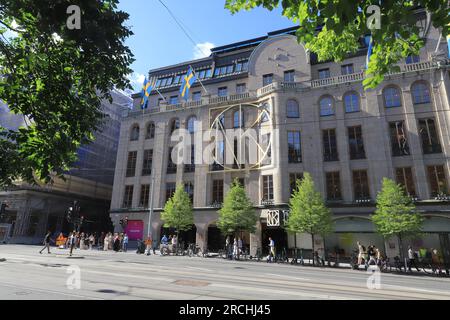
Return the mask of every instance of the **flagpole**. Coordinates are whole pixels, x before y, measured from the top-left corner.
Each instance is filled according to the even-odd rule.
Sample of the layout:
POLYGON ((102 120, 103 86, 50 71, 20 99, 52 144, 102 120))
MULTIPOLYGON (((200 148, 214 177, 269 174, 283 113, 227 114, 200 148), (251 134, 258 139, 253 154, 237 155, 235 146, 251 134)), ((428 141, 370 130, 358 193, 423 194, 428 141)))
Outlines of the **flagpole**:
POLYGON ((188 66, 191 68, 194 75, 198 80, 204 90, 205 90, 206 94, 209 94, 208 91, 207 91, 199 77, 198 78, 194 69, 191 65, 188 66))
POLYGON ((167 100, 165 98, 156 87, 155 85, 155 89, 156 91, 164 101, 165 102, 167 103, 167 100))

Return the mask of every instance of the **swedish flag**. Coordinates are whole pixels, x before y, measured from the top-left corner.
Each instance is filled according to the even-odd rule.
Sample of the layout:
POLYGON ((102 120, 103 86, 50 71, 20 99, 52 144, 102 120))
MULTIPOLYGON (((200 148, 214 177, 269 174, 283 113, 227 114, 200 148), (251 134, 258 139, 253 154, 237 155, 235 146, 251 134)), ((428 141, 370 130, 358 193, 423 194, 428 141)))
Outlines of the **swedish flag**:
POLYGON ((187 101, 189 96, 189 90, 192 85, 196 80, 196 77, 192 68, 190 67, 186 75, 183 77, 182 82, 180 89, 180 93, 183 98, 187 101))
POLYGON ((149 81, 145 78, 141 94, 142 98, 141 103, 141 109, 145 109, 147 106, 147 101, 148 103, 149 96, 153 88, 153 87, 149 81))

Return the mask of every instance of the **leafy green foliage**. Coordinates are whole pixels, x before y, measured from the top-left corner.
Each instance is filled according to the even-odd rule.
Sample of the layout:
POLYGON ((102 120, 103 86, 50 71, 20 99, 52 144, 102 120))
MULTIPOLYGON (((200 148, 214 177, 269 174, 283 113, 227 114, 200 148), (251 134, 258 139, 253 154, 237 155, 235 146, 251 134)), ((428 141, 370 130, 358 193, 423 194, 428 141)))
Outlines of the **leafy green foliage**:
POLYGON ((244 188, 239 184, 238 180, 235 180, 226 196, 222 207, 219 211, 219 219, 217 225, 223 234, 226 234, 230 235, 235 234, 240 231, 248 231, 251 233, 255 233, 256 224, 258 217, 252 203, 246 194, 244 188))
POLYGON ((297 180, 297 187, 292 196, 289 203, 290 211, 288 219, 286 223, 286 229, 291 232, 298 233, 307 233, 313 235, 318 234, 323 236, 332 232, 333 227, 331 213, 324 203, 322 196, 315 188, 314 183, 310 174, 306 172, 302 180, 297 180))
POLYGON ((177 232, 190 230, 194 222, 193 211, 192 204, 188 194, 185 191, 182 185, 178 185, 174 194, 166 203, 164 209, 163 213, 161 215, 161 219, 164 223, 164 227, 175 228, 177 232))
POLYGON ((450 26, 450 18, 447 0, 399 0, 390 1, 356 0, 302 0, 226 0, 225 7, 233 13, 243 10, 250 10, 256 7, 261 7, 272 10, 281 4, 283 15, 300 26, 297 32, 298 41, 305 43, 306 47, 317 54, 320 62, 330 60, 341 61, 349 54, 355 53, 359 47, 358 42, 366 35, 372 35, 374 45, 373 51, 363 84, 367 88, 373 88, 382 82, 386 73, 397 70, 396 64, 399 60, 408 56, 417 54, 424 42, 419 36, 420 30, 417 24, 417 19, 413 12, 419 6, 431 13, 432 25, 437 28, 442 28, 444 38, 449 34, 450 26), (371 5, 379 5, 381 10, 381 29, 368 29, 367 22, 372 13, 367 13, 367 8, 371 5))
POLYGON ((401 238, 408 236, 414 236, 420 233, 423 218, 420 214, 415 212, 415 206, 410 197, 407 196, 402 186, 387 178, 383 178, 382 189, 377 196, 377 208, 374 215, 372 215, 372 219, 379 233, 388 238, 395 235, 401 238))
POLYGON ((102 123, 101 100, 106 99, 111 100, 110 91, 115 87, 122 89, 129 88, 129 81, 126 76, 131 72, 130 65, 133 61, 133 55, 123 41, 133 33, 123 24, 128 18, 128 14, 117 10, 117 0, 0 0, 0 74, 0 99, 7 104, 12 113, 23 115, 27 125, 14 132, 0 127, 0 186, 7 186, 17 179, 22 179, 33 183, 37 181, 51 182, 53 173, 60 176, 76 161, 76 152, 79 146, 92 141, 94 132, 99 129, 102 123), (81 9, 81 30, 68 30, 66 23, 69 16, 66 11, 70 5, 78 5, 81 9), (5 32, 15 33, 15 37, 8 37, 5 32))

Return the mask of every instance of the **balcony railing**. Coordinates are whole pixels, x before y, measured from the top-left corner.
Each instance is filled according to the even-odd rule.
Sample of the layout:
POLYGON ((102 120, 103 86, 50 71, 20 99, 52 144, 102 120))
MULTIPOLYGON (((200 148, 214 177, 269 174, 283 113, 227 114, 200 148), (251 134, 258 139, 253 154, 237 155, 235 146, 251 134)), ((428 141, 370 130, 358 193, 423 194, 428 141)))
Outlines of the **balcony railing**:
MULTIPOLYGON (((192 101, 169 105, 164 103, 159 106, 148 108, 144 110, 128 111, 128 117, 137 117, 145 114, 149 114, 177 110, 184 108, 191 108, 200 107, 206 105, 239 102, 249 100, 254 100, 278 90, 306 90, 310 88, 317 88, 354 82, 360 82, 364 80, 365 76, 364 72, 352 73, 354 74, 341 75, 324 79, 314 79, 310 81, 298 82, 273 82, 257 90, 238 94, 223 96, 216 96, 212 97, 206 96, 197 101, 192 101)), ((397 72, 388 73, 387 76, 411 72, 416 72, 434 69, 439 67, 438 63, 434 61, 426 61, 417 63, 400 65, 400 70, 397 72)))

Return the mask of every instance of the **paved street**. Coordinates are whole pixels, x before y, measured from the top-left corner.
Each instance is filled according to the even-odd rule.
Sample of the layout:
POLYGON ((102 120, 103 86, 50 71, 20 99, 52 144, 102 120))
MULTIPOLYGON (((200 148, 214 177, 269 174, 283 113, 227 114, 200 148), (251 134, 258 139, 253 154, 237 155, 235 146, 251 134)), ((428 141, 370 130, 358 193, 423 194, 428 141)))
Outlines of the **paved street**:
POLYGON ((76 250, 74 257, 69 258, 67 250, 52 248, 52 254, 39 254, 40 246, 0 245, 0 260, 5 257, 6 261, 0 262, 0 299, 186 299, 190 300, 207 299, 387 299, 450 299, 450 278, 381 274, 381 289, 368 289, 366 283, 369 276, 366 272, 343 269, 320 268, 252 262, 229 261, 216 258, 153 256, 137 255, 134 251, 126 253, 76 250), (67 288, 68 268, 74 265, 79 266, 81 273, 80 289, 72 289, 67 288))

